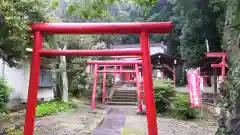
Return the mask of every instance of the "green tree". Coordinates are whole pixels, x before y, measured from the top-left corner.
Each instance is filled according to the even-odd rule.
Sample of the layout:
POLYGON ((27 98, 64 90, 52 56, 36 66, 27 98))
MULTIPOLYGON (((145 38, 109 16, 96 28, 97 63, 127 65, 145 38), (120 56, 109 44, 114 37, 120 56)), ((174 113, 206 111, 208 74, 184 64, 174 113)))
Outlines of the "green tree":
POLYGON ((67 11, 69 15, 74 16, 78 16, 84 19, 101 18, 107 16, 107 6, 115 2, 117 2, 117 0, 70 0, 70 2, 67 8, 67 11))
POLYGON ((210 2, 209 0, 204 1, 198 0, 196 0, 189 2, 182 0, 178 0, 180 1, 172 1, 172 3, 176 6, 174 7, 175 13, 181 13, 178 15, 182 16, 184 23, 181 30, 180 43, 181 44, 180 49, 181 56, 187 60, 191 63, 191 66, 197 66, 200 59, 203 55, 204 52, 206 52, 206 48, 204 45, 205 39, 208 39, 210 46, 210 51, 221 51, 221 37, 222 37, 221 33, 218 29, 217 24, 219 18, 222 14, 222 12, 215 12, 213 8, 209 6, 210 2))
POLYGON ((45 22, 50 20, 51 18, 49 15, 49 10, 46 5, 47 3, 43 1, 39 0, 1 0, 0 3, 0 8, 1 14, 4 18, 4 23, 0 25, 0 43, 1 55, 0 55, 3 59, 7 61, 10 66, 14 66, 16 64, 11 60, 15 59, 19 59, 23 58, 26 54, 26 48, 32 46, 32 36, 30 32, 30 27, 31 23, 36 22, 45 22))
POLYGON ((239 127, 240 129, 240 121, 239 116, 240 112, 239 107, 240 109, 240 96, 239 91, 240 93, 239 80, 240 76, 239 72, 240 62, 239 63, 240 57, 239 53, 240 51, 239 47, 240 43, 240 23, 239 19, 240 15, 240 2, 237 0, 226 0, 219 4, 219 5, 223 6, 225 10, 226 14, 224 23, 223 40, 223 46, 222 44, 223 49, 227 51, 228 53, 228 62, 230 69, 229 68, 228 78, 224 83, 222 87, 221 93, 223 97, 220 104, 221 109, 218 129, 216 133, 218 135, 235 135, 240 134, 239 127))
MULTIPOLYGON (((55 14, 58 22, 73 22, 77 23, 81 22, 98 21, 104 16, 105 12, 101 11, 105 9, 97 9, 95 8, 96 4, 100 2, 101 1, 89 1, 85 0, 85 1, 81 0, 75 1, 68 1, 60 0, 62 1, 57 1, 59 2, 54 1, 55 14)), ((66 71, 68 75, 68 86, 70 90, 71 93, 75 96, 82 96, 80 95, 84 92, 90 92, 88 86, 88 81, 87 83, 88 76, 86 72, 86 61, 90 59, 98 59, 103 57, 66 57, 66 67, 59 70, 59 71, 63 73, 59 76, 63 79, 65 80, 67 79, 63 76, 66 71)), ((102 36, 91 36, 87 35, 77 36, 69 35, 66 35, 62 36, 55 36, 54 44, 59 48, 64 49, 62 48, 69 49, 76 49, 80 50, 87 49, 102 49, 106 48, 104 43, 100 42, 102 41, 102 36)), ((61 87, 64 87, 63 83, 60 83, 61 87)), ((63 58, 60 59, 63 60, 63 58)), ((61 63, 63 63, 62 60, 61 63)))

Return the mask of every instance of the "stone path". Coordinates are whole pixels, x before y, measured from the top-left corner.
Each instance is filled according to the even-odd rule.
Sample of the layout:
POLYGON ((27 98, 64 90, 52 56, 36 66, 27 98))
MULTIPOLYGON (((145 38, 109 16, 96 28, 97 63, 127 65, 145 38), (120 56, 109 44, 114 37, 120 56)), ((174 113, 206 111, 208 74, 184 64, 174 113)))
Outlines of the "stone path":
POLYGON ((126 111, 126 110, 119 108, 121 109, 119 109, 114 108, 110 110, 106 116, 105 116, 103 121, 101 125, 92 132, 91 135, 121 135, 121 129, 124 125, 126 117, 125 115, 126 111))

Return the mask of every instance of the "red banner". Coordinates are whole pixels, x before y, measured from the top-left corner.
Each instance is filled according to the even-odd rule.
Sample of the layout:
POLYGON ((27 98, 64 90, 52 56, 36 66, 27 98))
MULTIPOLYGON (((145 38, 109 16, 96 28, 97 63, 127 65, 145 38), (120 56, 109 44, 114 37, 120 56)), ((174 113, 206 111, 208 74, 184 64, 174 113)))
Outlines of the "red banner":
POLYGON ((200 83, 199 70, 195 69, 191 69, 193 70, 187 70, 187 73, 188 87, 190 99, 190 102, 193 108, 194 107, 200 107, 200 83))

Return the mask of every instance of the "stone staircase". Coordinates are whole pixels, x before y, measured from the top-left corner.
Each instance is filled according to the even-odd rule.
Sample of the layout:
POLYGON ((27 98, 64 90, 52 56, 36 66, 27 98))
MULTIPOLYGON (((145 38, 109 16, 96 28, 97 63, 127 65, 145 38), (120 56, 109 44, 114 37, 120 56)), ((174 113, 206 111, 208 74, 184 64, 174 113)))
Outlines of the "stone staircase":
POLYGON ((112 105, 137 105, 137 98, 136 87, 127 87, 125 88, 119 88, 114 90, 114 92, 111 97, 107 103, 107 104, 112 105))

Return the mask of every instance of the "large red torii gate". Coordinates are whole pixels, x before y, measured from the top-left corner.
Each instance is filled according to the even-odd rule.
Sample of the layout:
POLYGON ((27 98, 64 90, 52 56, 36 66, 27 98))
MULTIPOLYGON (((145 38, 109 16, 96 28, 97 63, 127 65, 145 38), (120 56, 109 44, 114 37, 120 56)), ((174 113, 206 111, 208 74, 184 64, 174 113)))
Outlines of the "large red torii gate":
POLYGON ((152 80, 151 65, 149 47, 149 33, 169 33, 172 29, 172 22, 155 22, 143 23, 137 22, 135 23, 36 23, 32 24, 31 28, 34 35, 34 43, 32 55, 32 59, 29 86, 27 104, 25 121, 24 130, 24 135, 33 135, 34 129, 34 123, 37 100, 38 85, 41 59, 41 56, 47 55, 70 56, 122 56, 127 55, 142 56, 142 67, 144 70, 143 74, 144 82, 144 91, 145 95, 146 107, 148 126, 148 135, 158 135, 157 127, 156 114, 153 91, 152 80), (140 45, 141 49, 131 50, 42 50, 43 37, 43 33, 52 34, 140 34, 140 45))

